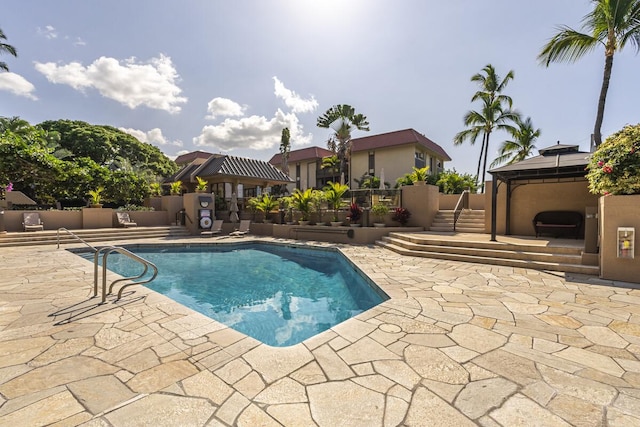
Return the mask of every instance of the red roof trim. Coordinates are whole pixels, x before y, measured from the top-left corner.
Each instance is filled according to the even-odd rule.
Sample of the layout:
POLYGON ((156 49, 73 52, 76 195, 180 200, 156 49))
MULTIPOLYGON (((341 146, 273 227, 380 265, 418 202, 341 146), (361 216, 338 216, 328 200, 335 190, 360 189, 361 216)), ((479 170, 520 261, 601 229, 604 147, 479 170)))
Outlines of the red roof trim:
POLYGON ((352 152, 371 150, 379 148, 383 148, 408 144, 418 144, 422 146, 447 161, 451 160, 450 156, 446 153, 442 147, 425 136, 412 129, 405 129, 381 134, 352 139, 352 152))

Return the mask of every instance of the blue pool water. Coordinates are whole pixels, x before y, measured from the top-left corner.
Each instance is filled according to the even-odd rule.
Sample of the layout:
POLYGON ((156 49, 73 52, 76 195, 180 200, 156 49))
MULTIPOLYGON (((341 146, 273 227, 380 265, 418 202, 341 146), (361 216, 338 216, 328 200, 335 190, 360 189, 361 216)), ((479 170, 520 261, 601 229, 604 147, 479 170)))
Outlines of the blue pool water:
MULTIPOLYGON (((282 347, 296 344, 376 305, 389 298, 336 251, 266 244, 234 244, 230 245, 211 245, 151 247, 136 245, 126 248, 158 265, 159 273, 157 278, 146 286, 188 307, 269 345, 282 347)), ((141 265, 124 256, 113 253, 108 258, 108 269, 124 276, 132 276, 142 271, 141 265)))

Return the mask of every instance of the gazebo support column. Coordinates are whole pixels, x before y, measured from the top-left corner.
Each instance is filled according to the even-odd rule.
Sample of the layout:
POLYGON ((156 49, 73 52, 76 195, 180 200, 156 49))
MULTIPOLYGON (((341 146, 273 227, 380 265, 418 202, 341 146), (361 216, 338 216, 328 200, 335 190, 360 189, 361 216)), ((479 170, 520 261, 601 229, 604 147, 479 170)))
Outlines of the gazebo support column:
POLYGON ((492 185, 492 197, 491 202, 492 206, 491 215, 491 241, 496 241, 496 233, 497 211, 496 213, 497 205, 497 192, 498 188, 497 181, 497 176, 493 174, 492 185))
POLYGON ((506 192, 506 211, 505 216, 506 214, 505 225, 505 235, 512 235, 510 230, 511 226, 511 195, 512 191, 511 180, 507 179, 506 183, 507 187, 506 192))

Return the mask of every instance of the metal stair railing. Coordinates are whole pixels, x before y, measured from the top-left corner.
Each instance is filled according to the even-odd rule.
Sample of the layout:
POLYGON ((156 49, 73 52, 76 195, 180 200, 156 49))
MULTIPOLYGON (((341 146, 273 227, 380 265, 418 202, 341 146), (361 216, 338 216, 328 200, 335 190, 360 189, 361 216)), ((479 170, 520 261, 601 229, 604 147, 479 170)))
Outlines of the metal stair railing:
POLYGON ((462 192, 454 210, 454 215, 453 230, 455 233, 457 223, 463 210, 469 208, 469 197, 470 191, 467 189, 462 192))
POLYGON ((98 292, 98 273, 99 257, 101 253, 103 257, 102 268, 103 266, 102 283, 102 296, 101 303, 106 302, 106 296, 112 292, 115 284, 124 281, 130 280, 133 282, 123 285, 119 290, 116 300, 120 300, 124 289, 130 286, 146 284, 152 281, 157 277, 158 269, 155 264, 121 247, 111 246, 101 248, 94 253, 94 297, 96 297, 98 292), (107 286, 106 288, 107 274, 108 255, 114 252, 122 254, 140 263, 144 266, 143 272, 138 275, 114 280, 110 285, 107 293, 107 286), (150 266, 153 270, 152 277, 146 280, 136 281, 146 275, 150 266))
POLYGON ((67 233, 73 237, 86 245, 90 248, 95 252, 97 252, 97 249, 75 234, 69 230, 63 227, 59 227, 57 231, 57 247, 59 250, 60 246, 60 232, 63 231, 67 233))

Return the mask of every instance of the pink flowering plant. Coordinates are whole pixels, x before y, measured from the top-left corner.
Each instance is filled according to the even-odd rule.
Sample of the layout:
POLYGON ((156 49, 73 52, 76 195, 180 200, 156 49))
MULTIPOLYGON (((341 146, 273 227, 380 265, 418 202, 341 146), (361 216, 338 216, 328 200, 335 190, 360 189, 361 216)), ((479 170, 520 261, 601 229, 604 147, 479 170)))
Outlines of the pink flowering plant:
POLYGON ((5 186, 1 186, 0 184, 0 199, 4 199, 7 192, 11 192, 13 189, 13 184, 14 183, 10 182, 5 186))
POLYGON ((627 125, 621 130, 607 138, 598 148, 592 156, 588 167, 587 178, 589 182, 589 189, 591 193, 601 195, 612 195, 640 194, 640 124, 636 125, 627 125))

